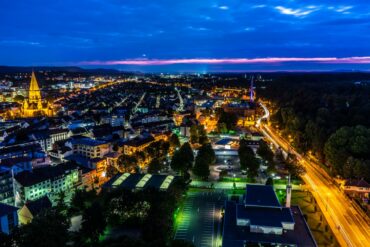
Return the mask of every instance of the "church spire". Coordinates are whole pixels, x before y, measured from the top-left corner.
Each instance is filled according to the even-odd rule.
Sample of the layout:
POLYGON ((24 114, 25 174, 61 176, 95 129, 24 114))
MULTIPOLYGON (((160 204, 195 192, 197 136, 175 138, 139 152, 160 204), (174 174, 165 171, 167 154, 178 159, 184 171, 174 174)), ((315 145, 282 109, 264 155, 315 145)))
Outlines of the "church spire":
POLYGON ((41 95, 40 88, 39 88, 37 80, 34 72, 32 71, 31 81, 30 83, 29 94, 29 98, 30 102, 36 102, 40 100, 41 100, 41 95))

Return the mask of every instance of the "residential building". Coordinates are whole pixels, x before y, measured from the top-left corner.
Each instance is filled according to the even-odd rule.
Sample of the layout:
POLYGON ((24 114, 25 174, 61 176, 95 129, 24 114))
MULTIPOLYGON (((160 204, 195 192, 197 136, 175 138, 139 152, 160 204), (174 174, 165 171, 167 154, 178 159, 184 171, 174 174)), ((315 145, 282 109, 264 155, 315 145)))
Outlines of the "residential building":
POLYGON ((363 179, 348 179, 344 181, 344 182, 341 186, 341 188, 345 193, 351 197, 368 198, 369 198, 370 190, 370 184, 368 183, 363 179))
POLYGON ((91 159, 97 158, 101 158, 110 151, 110 147, 109 143, 88 138, 78 138, 80 139, 76 139, 72 140, 73 154, 78 154, 91 159))
POLYGON ((8 235, 18 226, 18 216, 17 214, 18 208, 6 204, 0 203, 0 227, 1 233, 8 235))
POLYGON ((11 205, 14 205, 14 194, 13 179, 13 175, 7 170, 0 170, 0 203, 11 205))
POLYGON ((76 187, 80 180, 79 175, 79 171, 78 166, 72 163, 63 163, 56 166, 52 166, 31 170, 33 171, 25 171, 18 174, 14 176, 15 184, 15 188, 16 194, 15 198, 16 202, 16 205, 24 205, 25 202, 35 200, 40 198, 46 195, 54 202, 59 192, 66 191, 67 192, 76 187))
POLYGON ((122 143, 123 149, 123 153, 127 155, 131 155, 135 153, 136 152, 144 151, 145 148, 155 141, 155 138, 151 135, 146 135, 144 136, 139 136, 129 140, 122 143))

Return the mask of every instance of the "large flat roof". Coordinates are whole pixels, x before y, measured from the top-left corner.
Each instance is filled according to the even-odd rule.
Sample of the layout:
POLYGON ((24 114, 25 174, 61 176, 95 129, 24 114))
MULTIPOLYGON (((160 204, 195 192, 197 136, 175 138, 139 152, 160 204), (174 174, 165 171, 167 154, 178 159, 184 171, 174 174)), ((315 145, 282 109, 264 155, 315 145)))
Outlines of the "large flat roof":
POLYGON ((160 190, 167 190, 172 183, 176 180, 175 176, 168 175, 150 174, 135 174, 125 173, 123 174, 118 174, 111 179, 106 183, 104 185, 105 188, 123 188, 129 190, 141 189, 150 188, 154 188, 160 190))
MULTIPOLYGON (((293 218, 295 222, 294 230, 285 231, 282 235, 268 234, 250 232, 249 227, 236 226, 236 216, 237 212, 236 207, 236 203, 231 201, 227 201, 225 205, 225 211, 223 233, 223 240, 222 247, 245 247, 247 243, 254 244, 259 243, 268 245, 273 244, 290 245, 310 247, 314 247, 317 246, 298 206, 292 206, 291 209, 293 218)), ((268 219, 268 215, 260 215, 259 217, 268 219)))
POLYGON ((281 206, 275 193, 273 186, 259 185, 254 185, 248 184, 246 188, 246 194, 244 200, 244 201, 246 205, 260 206, 269 207, 279 207, 281 206))
POLYGON ((242 219, 248 219, 251 225, 270 227, 282 227, 282 222, 289 223, 294 223, 294 220, 292 216, 291 212, 289 208, 281 207, 280 208, 276 207, 269 207, 247 206, 239 204, 236 207, 236 214, 237 218, 242 219))

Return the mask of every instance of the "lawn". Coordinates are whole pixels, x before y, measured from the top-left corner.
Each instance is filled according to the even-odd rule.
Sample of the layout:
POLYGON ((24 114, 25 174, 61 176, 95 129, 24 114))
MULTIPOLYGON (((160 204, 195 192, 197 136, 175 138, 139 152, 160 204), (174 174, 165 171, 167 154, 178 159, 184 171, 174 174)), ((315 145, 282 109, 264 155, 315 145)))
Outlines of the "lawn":
POLYGON ((339 246, 339 245, 323 215, 310 192, 300 191, 292 191, 292 205, 299 205, 305 217, 313 235, 319 247, 320 246, 339 246))

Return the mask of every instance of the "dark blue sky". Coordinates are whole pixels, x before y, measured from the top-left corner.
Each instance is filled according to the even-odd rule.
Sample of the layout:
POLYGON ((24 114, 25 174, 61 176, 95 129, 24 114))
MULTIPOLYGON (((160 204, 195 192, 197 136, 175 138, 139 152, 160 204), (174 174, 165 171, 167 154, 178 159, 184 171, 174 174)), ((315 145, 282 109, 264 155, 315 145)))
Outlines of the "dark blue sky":
POLYGON ((254 70, 314 70, 355 69, 370 70, 370 2, 363 0, 228 0, 221 1, 206 0, 0 0, 0 65, 72 65, 100 67, 107 66, 130 70, 155 71, 231 71, 254 70), (301 58, 311 58, 301 62, 301 58))

